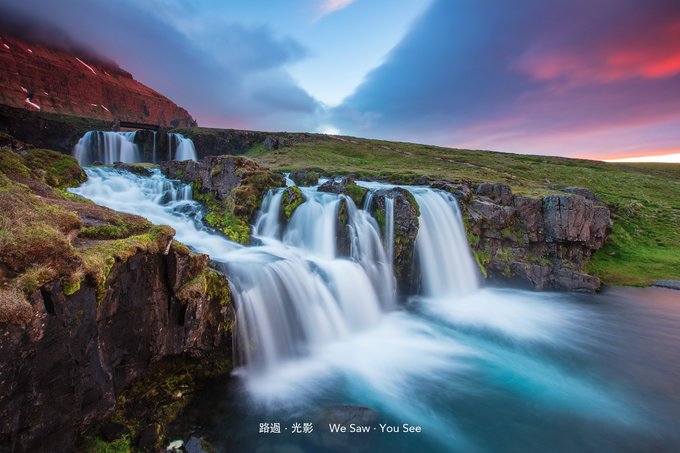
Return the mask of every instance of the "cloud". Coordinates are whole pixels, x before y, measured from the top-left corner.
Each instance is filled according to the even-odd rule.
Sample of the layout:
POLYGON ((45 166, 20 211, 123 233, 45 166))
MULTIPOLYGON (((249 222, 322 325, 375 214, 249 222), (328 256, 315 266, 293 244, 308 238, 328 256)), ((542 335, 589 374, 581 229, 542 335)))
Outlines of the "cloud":
POLYGON ((354 3, 355 0, 322 0, 316 17, 314 21, 315 22, 325 16, 343 9, 354 3))
POLYGON ((630 146, 629 139, 648 144, 648 150, 668 141, 680 141, 680 68, 680 3, 668 0, 650 0, 643 5, 637 2, 562 0, 547 2, 539 0, 491 0, 483 2, 437 0, 388 57, 385 63, 370 73, 352 96, 332 112, 332 123, 347 133, 437 144, 522 152, 560 154, 601 157, 617 153, 630 146), (593 147, 586 144, 589 138, 598 141, 593 147))
MULTIPOLYGON (((46 2, 38 0, 26 0, 6 6, 3 15, 22 16, 48 23, 55 28, 66 30, 74 42, 85 42, 100 53, 109 57, 134 75, 136 79, 162 93, 189 111, 204 126, 241 127, 256 129, 282 129, 282 118, 287 118, 286 128, 316 127, 313 116, 318 103, 298 86, 285 70, 285 66, 306 57, 307 51, 303 46, 291 38, 277 34, 267 26, 249 26, 236 22, 205 21, 196 33, 188 35, 192 28, 182 29, 175 23, 168 23, 166 15, 146 5, 128 0, 113 3, 102 0, 65 0, 61 2, 46 2)), ((198 12, 186 6, 181 12, 189 24, 192 15, 198 12)))

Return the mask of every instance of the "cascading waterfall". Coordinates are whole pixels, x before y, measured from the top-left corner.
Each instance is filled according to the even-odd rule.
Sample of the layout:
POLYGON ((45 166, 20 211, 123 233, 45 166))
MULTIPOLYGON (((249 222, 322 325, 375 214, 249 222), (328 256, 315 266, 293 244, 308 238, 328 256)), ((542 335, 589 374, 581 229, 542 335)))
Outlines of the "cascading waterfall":
POLYGON ((423 287, 425 296, 438 298, 464 295, 475 291, 479 286, 479 279, 476 266, 469 247, 457 202, 453 196, 445 192, 422 188, 411 188, 410 190, 416 199, 421 213, 419 219, 420 225, 416 241, 416 247, 420 263, 423 287))
POLYGON ((92 164, 96 162, 101 162, 105 164, 111 164, 118 161, 128 163, 135 163, 140 161, 140 154, 137 146, 134 142, 137 131, 127 132, 93 131, 89 131, 81 138, 75 146, 73 154, 77 161, 83 166, 92 164))
MULTIPOLYGON (((143 157, 138 146, 135 142, 138 131, 123 132, 103 131, 88 131, 79 141, 74 148, 73 154, 77 161, 83 166, 91 165, 96 162, 100 162, 104 164, 111 164, 115 162, 134 163, 139 163, 150 157, 151 163, 158 163, 162 159, 157 152, 157 131, 153 131, 153 140, 151 156, 146 155, 143 157)), ((197 154, 192 140, 177 133, 167 132, 168 142, 168 160, 197 160, 197 154)))
POLYGON ((168 137, 169 148, 168 151, 168 160, 175 160, 179 161, 188 160, 196 160, 197 156, 195 148, 192 140, 183 136, 182 134, 169 132, 168 137))
MULTIPOLYGON (((343 195, 319 192, 313 187, 300 187, 304 200, 286 224, 280 221, 282 189, 271 190, 265 197, 261 211, 253 229, 253 234, 261 245, 243 247, 209 231, 200 224, 201 206, 191 200, 191 186, 166 179, 156 169, 149 178, 106 167, 87 169, 89 180, 75 192, 118 210, 142 215, 157 223, 170 224, 177 232, 177 238, 201 253, 208 253, 219 268, 228 276, 236 306, 235 339, 237 358, 249 373, 259 373, 274 369, 284 362, 309 354, 317 348, 378 324, 386 311, 394 308, 396 288, 389 248, 385 251, 378 224, 367 209, 358 209, 350 198, 343 195), (339 208, 344 205, 350 256, 340 256, 337 230, 339 208)), ((474 289, 476 278, 474 267, 456 209, 455 200, 430 189, 411 188, 421 208, 420 231, 417 241, 426 293, 435 296, 474 289)), ((394 228, 393 199, 386 203, 386 234, 392 237, 394 228)))

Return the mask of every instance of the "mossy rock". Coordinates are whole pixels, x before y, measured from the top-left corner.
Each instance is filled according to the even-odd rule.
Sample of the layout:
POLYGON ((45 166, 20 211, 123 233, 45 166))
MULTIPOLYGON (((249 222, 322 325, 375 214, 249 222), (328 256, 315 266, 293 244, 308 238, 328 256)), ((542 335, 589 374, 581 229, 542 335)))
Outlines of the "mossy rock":
POLYGON ((301 190, 297 187, 289 187, 284 189, 281 200, 281 206, 280 215, 283 223, 288 223, 292 217, 295 211, 305 200, 301 190))

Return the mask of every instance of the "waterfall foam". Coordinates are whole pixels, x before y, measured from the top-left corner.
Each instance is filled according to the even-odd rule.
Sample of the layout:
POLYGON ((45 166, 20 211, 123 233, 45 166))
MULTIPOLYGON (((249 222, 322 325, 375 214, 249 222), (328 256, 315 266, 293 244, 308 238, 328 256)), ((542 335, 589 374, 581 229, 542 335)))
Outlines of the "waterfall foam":
POLYGON ((77 161, 83 166, 92 164, 96 162, 101 162, 105 164, 111 164, 118 161, 128 163, 135 163, 140 161, 140 157, 138 147, 134 142, 137 131, 127 132, 93 131, 89 131, 81 138, 75 146, 73 154, 77 161))
MULTIPOLYGON (((161 159, 157 152, 157 131, 153 131, 152 153, 143 155, 135 142, 138 131, 121 132, 105 131, 89 131, 82 137, 74 147, 73 154, 77 161, 83 166, 91 165, 96 162, 111 164, 115 162, 136 163, 147 161, 158 164, 161 159)), ((168 160, 197 160, 197 154, 192 140, 178 133, 167 132, 168 142, 168 160)))
POLYGON ((168 160, 175 160, 179 161, 186 160, 197 160, 197 154, 192 140, 183 136, 182 134, 169 132, 168 137, 169 148, 168 151, 168 160))
POLYGON ((420 207, 420 225, 416 241, 416 245, 421 271, 422 284, 425 296, 438 298, 455 297, 471 293, 479 288, 479 279, 476 265, 470 251, 460 213, 456 200, 451 194, 431 189, 417 188, 409 188, 420 207))

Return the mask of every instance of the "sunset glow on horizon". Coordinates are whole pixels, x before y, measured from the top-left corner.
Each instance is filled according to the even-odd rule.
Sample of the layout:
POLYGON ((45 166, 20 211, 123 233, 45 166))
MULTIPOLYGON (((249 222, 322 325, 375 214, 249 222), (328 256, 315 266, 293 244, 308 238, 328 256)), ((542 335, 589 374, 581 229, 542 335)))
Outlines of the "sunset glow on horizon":
POLYGON ((304 0, 293 5, 270 1, 255 5, 248 1, 187 3, 179 0, 123 1, 114 6, 102 0, 68 0, 54 4, 38 0, 2 6, 12 14, 46 22, 118 63, 141 81, 189 110, 202 126, 278 131, 329 132, 361 137, 528 154, 541 154, 612 161, 626 159, 677 162, 680 130, 680 2, 668 0, 637 2, 570 0, 469 1, 417 0, 397 5, 387 0, 304 0))

